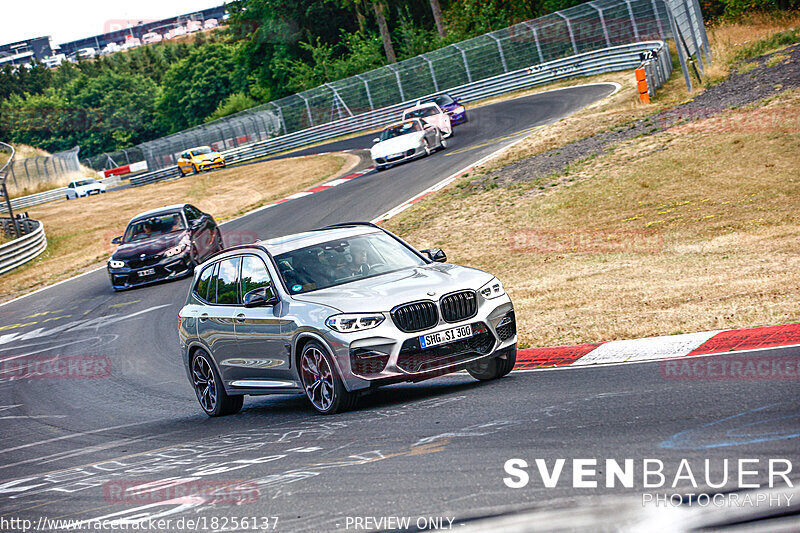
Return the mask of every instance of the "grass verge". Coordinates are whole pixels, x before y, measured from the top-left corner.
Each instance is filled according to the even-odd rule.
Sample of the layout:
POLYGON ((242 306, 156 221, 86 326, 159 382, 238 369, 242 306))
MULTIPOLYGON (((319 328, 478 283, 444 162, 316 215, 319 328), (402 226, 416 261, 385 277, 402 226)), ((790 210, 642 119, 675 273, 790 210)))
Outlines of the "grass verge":
MULTIPOLYGON (((607 153, 575 163, 558 175, 496 188, 473 187, 469 176, 387 222, 387 227, 420 247, 444 247, 452 261, 488 270, 502 279, 516 305, 521 347, 569 344, 800 321, 796 298, 800 290, 800 244, 797 240, 800 154, 800 135, 795 118, 800 115, 800 93, 788 91, 763 103, 627 141, 607 153)), ((589 126, 571 117, 529 140, 528 153, 558 146, 574 134, 560 126, 567 122, 587 131, 613 123, 616 111, 599 107, 582 114, 584 121, 599 113, 589 126)))
POLYGON ((103 195, 45 204, 29 209, 29 216, 44 223, 48 244, 46 251, 34 261, 0 277, 0 300, 4 301, 102 265, 115 248, 110 243, 111 238, 122 234, 128 221, 139 212, 165 205, 188 202, 213 215, 218 222, 239 216, 273 201, 302 190, 319 182, 345 173, 358 163, 359 157, 351 154, 336 154, 285 159, 203 173, 172 181, 162 182, 142 187, 109 192, 103 195))

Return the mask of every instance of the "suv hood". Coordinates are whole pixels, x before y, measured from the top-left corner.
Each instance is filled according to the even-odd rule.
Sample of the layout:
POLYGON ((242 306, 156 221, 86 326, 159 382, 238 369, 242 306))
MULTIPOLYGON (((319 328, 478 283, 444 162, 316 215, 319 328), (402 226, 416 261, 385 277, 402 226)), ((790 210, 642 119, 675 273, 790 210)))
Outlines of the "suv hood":
POLYGON ((388 312, 397 305, 418 300, 437 300, 443 295, 457 290, 468 289, 476 290, 493 279, 492 275, 483 271, 463 266, 439 263, 433 263, 425 266, 411 268, 372 277, 337 286, 292 296, 296 300, 329 306, 344 312, 388 312))
POLYGON ((112 259, 117 260, 124 260, 140 256, 142 254, 151 255, 163 252, 170 248, 177 246, 184 237, 189 233, 184 230, 157 236, 153 238, 119 245, 117 249, 112 255, 112 259))

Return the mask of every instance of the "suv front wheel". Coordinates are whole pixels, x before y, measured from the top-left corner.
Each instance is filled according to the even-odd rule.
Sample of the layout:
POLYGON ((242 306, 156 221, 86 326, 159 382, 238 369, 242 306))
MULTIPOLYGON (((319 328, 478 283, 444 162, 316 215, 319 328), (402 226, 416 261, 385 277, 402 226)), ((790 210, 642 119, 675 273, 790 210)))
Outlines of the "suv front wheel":
POLYGON ((356 395, 346 390, 342 381, 336 372, 332 357, 326 348, 316 341, 310 341, 304 345, 299 360, 299 372, 306 395, 314 408, 322 414, 333 414, 351 409, 355 405, 356 395))

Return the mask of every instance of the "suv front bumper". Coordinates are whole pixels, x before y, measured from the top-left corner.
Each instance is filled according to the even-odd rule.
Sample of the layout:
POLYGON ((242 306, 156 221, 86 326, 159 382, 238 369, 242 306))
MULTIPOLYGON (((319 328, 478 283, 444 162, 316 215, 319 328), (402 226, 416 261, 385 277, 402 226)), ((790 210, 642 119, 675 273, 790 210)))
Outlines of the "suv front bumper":
POLYGON ((505 356, 508 350, 515 348, 517 340, 515 315, 512 303, 508 295, 484 301, 480 307, 476 316, 462 322, 450 323, 440 320, 436 326, 427 330, 413 333, 404 333, 397 328, 389 317, 380 327, 362 332, 356 339, 353 334, 327 333, 325 338, 333 349, 346 388, 351 391, 393 382, 408 381, 419 381, 461 370, 470 363, 486 358, 505 356), (425 349, 420 347, 420 336, 431 333, 470 324, 473 336, 425 349))

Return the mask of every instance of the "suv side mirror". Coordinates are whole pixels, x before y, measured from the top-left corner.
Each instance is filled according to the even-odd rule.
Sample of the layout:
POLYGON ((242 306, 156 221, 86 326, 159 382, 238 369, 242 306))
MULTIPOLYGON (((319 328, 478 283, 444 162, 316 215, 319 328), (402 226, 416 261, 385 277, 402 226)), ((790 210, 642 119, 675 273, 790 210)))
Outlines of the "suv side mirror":
POLYGON ((427 255, 430 260, 434 262, 446 262, 447 258, 445 253, 442 249, 436 248, 421 250, 421 253, 427 255))
POLYGON ((278 297, 273 291, 271 283, 269 283, 262 287, 254 289, 244 295, 243 303, 245 308, 250 308, 268 306, 273 306, 280 301, 278 297))
POLYGON ((111 242, 113 244, 121 244, 122 242, 122 236, 117 236, 113 238, 111 242))

